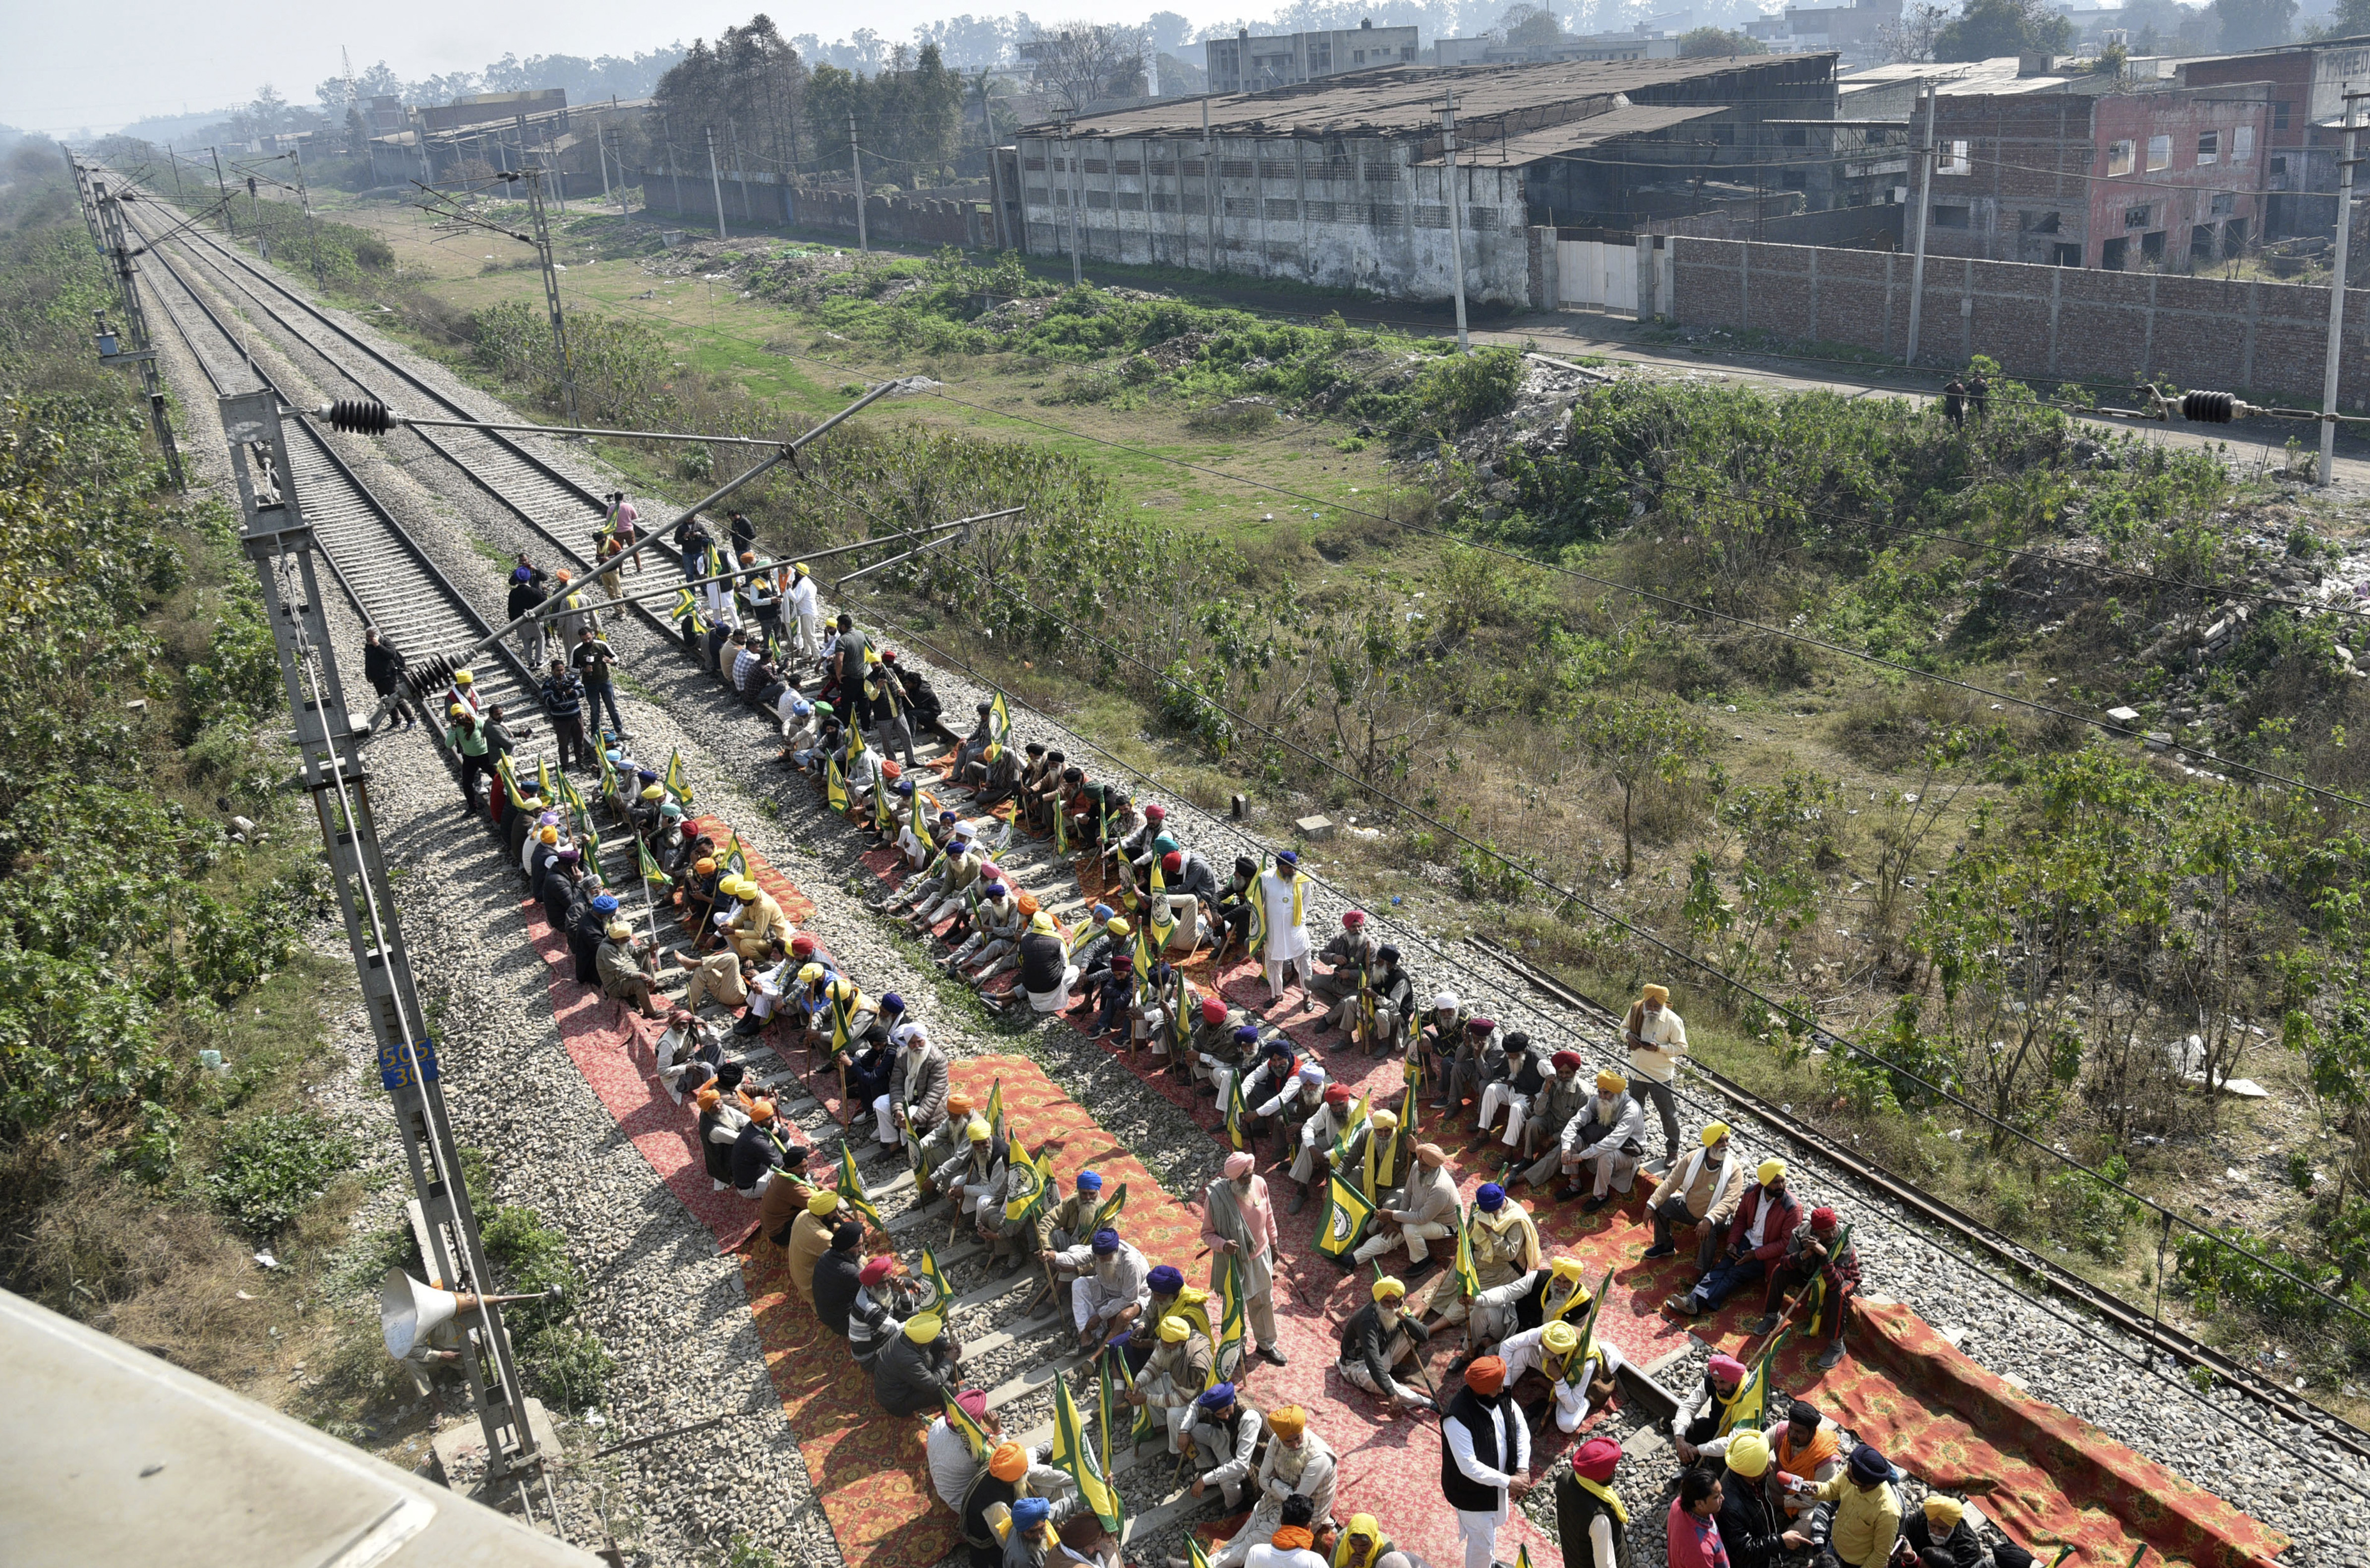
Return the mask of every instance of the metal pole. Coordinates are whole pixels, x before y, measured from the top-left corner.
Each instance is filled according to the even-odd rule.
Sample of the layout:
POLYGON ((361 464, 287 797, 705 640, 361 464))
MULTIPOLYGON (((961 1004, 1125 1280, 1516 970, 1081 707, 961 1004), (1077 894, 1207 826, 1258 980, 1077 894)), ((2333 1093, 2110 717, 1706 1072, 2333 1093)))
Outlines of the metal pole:
POLYGON ((152 426, 175 491, 185 489, 183 474, 167 413, 167 395, 160 379, 138 291, 136 276, 121 215, 120 199, 109 195, 105 184, 94 181, 92 189, 108 252, 112 259, 121 306, 152 419, 152 426))
POLYGON ((324 589, 316 574, 314 533, 296 493, 275 392, 268 389, 223 397, 221 408, 242 511, 242 544, 262 583, 305 785, 316 805, 332 880, 377 1048, 381 1082, 391 1096, 411 1180, 426 1221, 430 1256, 422 1259, 439 1288, 480 1296, 460 1364, 467 1376, 486 1440, 489 1478, 502 1478, 539 1459, 512 1347, 492 1288, 443 1102, 435 1047, 409 966, 380 847, 363 752, 370 728, 353 723, 328 635, 324 589))
POLYGON ((175 181, 177 204, 187 205, 178 168, 178 160, 170 143, 166 143, 166 149, 175 181))
POLYGON ((1469 339, 1467 330, 1461 202, 1458 177, 1457 145, 1455 131, 1453 87, 1446 90, 1443 120, 1444 151, 1447 158, 1445 176, 1449 189, 1454 263, 1455 306, 1458 353, 1469 353, 1469 339))
POLYGON ((668 117, 662 114, 661 119, 662 135, 667 149, 669 171, 671 179, 673 210, 679 220, 685 215, 680 187, 680 179, 676 151, 673 145, 668 117))
POLYGON ((325 286, 325 281, 316 217, 309 203, 309 194, 301 163, 301 149, 292 147, 291 157, 296 174, 301 203, 307 220, 308 234, 313 253, 313 265, 317 287, 325 286))
POLYGON ((1073 262, 1074 286, 1083 286, 1079 211, 1084 193, 1078 182, 1078 163, 1071 135, 1069 120, 1065 118, 1063 127, 1063 144, 1070 200, 1068 204, 1070 252, 1073 262))
MULTIPOLYGON (((607 145, 607 130, 605 126, 595 125, 596 153, 599 159, 604 192, 604 206, 607 206, 611 200, 611 188, 608 174, 607 145)), ((622 184, 622 169, 619 177, 622 184)))
POLYGON ((858 238, 860 251, 869 255, 869 236, 867 220, 867 196, 861 174, 860 149, 857 139, 855 113, 852 109, 848 112, 848 135, 858 238))
POLYGON ((1214 274, 1223 270, 1220 216, 1222 203, 1214 150, 1211 136, 1209 97, 1205 93, 1201 102, 1202 173, 1206 212, 1206 221, 1211 248, 1211 269, 1214 274))
POLYGON ((526 170, 523 175, 528 190, 533 232, 546 289, 547 308, 564 405, 570 425, 575 424, 579 417, 572 369, 545 206, 542 197, 542 170, 526 170))
POLYGON ((1937 155, 1936 133, 1937 98, 1934 86, 1929 82, 1925 89, 1927 123, 1925 142, 1921 152, 1916 199, 1916 233, 1904 364, 1915 365, 1918 355, 1922 310, 1923 284, 1930 210, 1930 182, 1937 155))
POLYGON ((2330 313, 2325 364, 2318 484, 2325 487, 2331 480, 2339 390, 2356 153, 2356 98, 2344 83, 2345 131, 2343 164, 2338 196, 2335 241, 2330 292, 2330 313))
POLYGON ((224 220, 230 237, 236 238, 235 212, 229 197, 219 148, 210 146, 208 150, 212 155, 214 164, 224 220))
POLYGON ((710 168, 717 223, 717 235, 719 241, 728 239, 720 187, 720 177, 716 158, 712 127, 707 127, 704 132, 708 159, 710 168))

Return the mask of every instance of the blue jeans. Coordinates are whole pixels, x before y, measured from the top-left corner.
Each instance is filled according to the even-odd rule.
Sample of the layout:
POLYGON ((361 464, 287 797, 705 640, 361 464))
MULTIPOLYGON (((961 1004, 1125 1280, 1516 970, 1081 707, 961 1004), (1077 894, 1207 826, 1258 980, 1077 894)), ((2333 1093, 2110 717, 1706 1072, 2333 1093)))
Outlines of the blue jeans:
POLYGON ((1766 1271, 1766 1264, 1762 1260, 1749 1253, 1744 1258, 1732 1260, 1724 1259, 1692 1288, 1691 1294, 1702 1301, 1708 1310, 1715 1310, 1731 1295, 1740 1288, 1763 1278, 1766 1271))
POLYGON ((614 682, 604 681, 596 684, 589 682, 585 687, 588 714, 593 728, 597 730, 601 713, 604 704, 614 732, 622 735, 627 731, 616 701, 614 682))

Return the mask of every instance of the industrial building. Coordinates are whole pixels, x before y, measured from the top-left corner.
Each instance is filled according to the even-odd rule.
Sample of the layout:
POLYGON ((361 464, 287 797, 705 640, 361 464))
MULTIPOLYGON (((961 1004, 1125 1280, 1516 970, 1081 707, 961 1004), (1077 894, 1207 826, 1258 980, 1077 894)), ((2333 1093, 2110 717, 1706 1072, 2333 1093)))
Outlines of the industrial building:
POLYGON ((1419 47, 1419 29, 1413 26, 1375 28, 1368 19, 1353 29, 1336 29, 1254 38, 1244 29, 1234 39, 1214 39, 1204 41, 1208 90, 1214 93, 1237 94, 1295 86, 1330 76, 1416 63, 1419 47))
MULTIPOLYGON (((1396 298, 1444 299, 1456 281, 1452 224, 1461 227, 1467 298, 1516 305, 1556 303, 1556 226, 1623 224, 1635 216, 1718 200, 1718 189, 1777 188, 1771 157, 1834 166, 1783 146, 1764 122, 1832 117, 1836 88, 1831 54, 1689 61, 1573 62, 1459 71, 1396 68, 1270 92, 1163 101, 1026 128, 990 164, 1000 240, 1032 255, 1183 268, 1362 290, 1396 298), (1453 170, 1442 132, 1442 110, 1454 92, 1460 152, 1453 170)), ((1824 186, 1787 198, 1794 207, 1844 204, 1824 186)))

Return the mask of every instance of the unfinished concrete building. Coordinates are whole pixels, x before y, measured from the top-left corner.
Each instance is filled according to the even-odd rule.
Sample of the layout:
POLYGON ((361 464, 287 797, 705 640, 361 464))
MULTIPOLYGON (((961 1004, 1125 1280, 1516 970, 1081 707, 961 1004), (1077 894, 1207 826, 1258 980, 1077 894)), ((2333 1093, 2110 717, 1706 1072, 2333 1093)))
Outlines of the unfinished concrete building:
POLYGON ((1557 301, 1555 227, 1630 211, 1624 193, 1639 175, 1677 180, 1715 165, 1729 177, 1759 160, 1763 121, 1832 116, 1835 91, 1831 54, 1690 61, 1573 62, 1447 72, 1403 67, 1258 94, 1165 101, 1028 128, 990 164, 1001 242, 1033 255, 1190 269, 1362 290, 1394 298, 1443 299, 1453 292, 1452 180, 1461 214, 1467 297, 1480 303, 1551 305, 1557 301), (1444 146, 1441 113, 1453 88, 1461 153, 1453 174, 1444 146))

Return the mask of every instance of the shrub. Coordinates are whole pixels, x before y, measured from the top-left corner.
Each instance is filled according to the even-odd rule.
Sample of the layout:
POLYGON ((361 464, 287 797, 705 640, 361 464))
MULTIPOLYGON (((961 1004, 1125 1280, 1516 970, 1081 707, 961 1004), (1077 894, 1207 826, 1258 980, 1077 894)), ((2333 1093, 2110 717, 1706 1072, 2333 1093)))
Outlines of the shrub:
POLYGON ((1195 409, 1185 418, 1186 428, 1197 434, 1214 436, 1241 437, 1256 435, 1271 429, 1277 422, 1275 408, 1265 403, 1239 399, 1195 409))
POLYGON ((225 1134, 203 1183, 212 1203, 231 1224, 257 1240, 270 1239, 325 1190, 331 1178, 354 1164, 352 1147, 324 1120, 309 1112, 261 1114, 235 1126, 225 1134))

